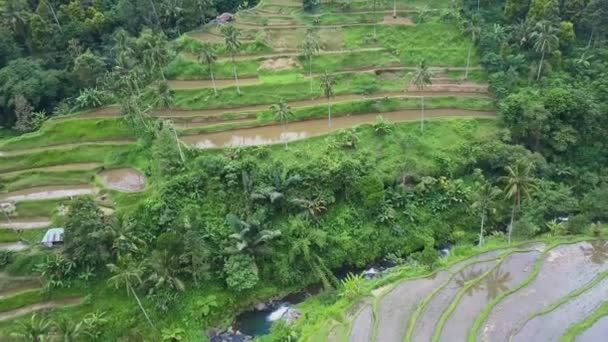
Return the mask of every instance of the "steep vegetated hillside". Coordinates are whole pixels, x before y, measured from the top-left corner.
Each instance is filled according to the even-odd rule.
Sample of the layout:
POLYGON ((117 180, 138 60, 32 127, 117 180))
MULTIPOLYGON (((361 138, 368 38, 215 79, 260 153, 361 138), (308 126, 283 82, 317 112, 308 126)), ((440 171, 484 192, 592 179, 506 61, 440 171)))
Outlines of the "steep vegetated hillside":
POLYGON ((606 314, 605 306, 584 312, 572 309, 598 300, 605 285, 604 236, 608 209, 607 151, 604 136, 608 128, 607 2, 603 0, 559 1, 263 0, 258 3, 235 1, 0 1, 0 211, 0 340, 69 336, 76 340, 213 340, 209 329, 233 327, 268 341, 307 340, 448 340, 448 336, 484 340, 548 338, 536 329, 561 319, 559 312, 576 312, 555 338, 597 333, 592 326, 606 314), (569 280, 513 315, 510 302, 527 285, 543 293, 545 273, 560 279, 560 271, 569 280), (64 246, 50 249, 38 244, 49 227, 64 227, 64 246), (368 282, 357 274, 364 268, 390 265, 384 276, 368 282), (303 296, 282 297, 301 292, 318 294, 291 309, 285 302, 302 302, 303 296), (558 262, 565 255, 576 261, 576 267, 558 262), (489 289, 484 302, 478 288, 489 289), (587 270, 569 278, 574 269, 587 270))

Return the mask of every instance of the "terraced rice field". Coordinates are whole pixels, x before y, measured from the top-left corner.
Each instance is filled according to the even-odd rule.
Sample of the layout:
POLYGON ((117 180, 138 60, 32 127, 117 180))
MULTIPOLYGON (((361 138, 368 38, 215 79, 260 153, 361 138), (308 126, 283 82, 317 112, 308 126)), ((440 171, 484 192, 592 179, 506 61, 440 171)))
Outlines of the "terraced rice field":
MULTIPOLYGON (((437 120, 446 117, 492 117, 494 113, 484 70, 480 67, 479 57, 474 52, 469 64, 466 60, 471 42, 459 32, 455 23, 447 23, 439 20, 438 10, 449 5, 446 0, 421 1, 415 0, 397 0, 393 12, 393 2, 378 3, 376 12, 366 1, 352 1, 350 8, 341 8, 336 3, 323 3, 316 13, 305 13, 299 0, 263 0, 254 8, 239 12, 233 25, 240 30, 243 49, 233 58, 225 53, 220 25, 212 23, 186 35, 191 39, 212 43, 219 57, 214 67, 215 83, 211 79, 208 67, 198 63, 195 50, 185 49, 167 66, 166 74, 174 95, 174 106, 168 110, 151 109, 151 117, 171 120, 183 142, 193 148, 216 148, 289 142, 373 122, 379 114, 390 122, 437 120), (434 75, 432 84, 421 91, 410 85, 411 74, 422 59, 426 59, 434 75), (280 126, 269 107, 284 99, 295 113, 287 126, 280 126), (308 60, 302 56, 301 45, 304 35, 309 29, 318 36, 320 50, 308 60), (334 95, 327 100, 320 88, 320 78, 326 72, 337 79, 334 95), (424 6, 430 15, 425 23, 414 20, 424 6), (234 73, 235 66, 238 71, 241 94, 237 94, 234 73), (332 111, 331 124, 327 114, 328 105, 332 111), (425 112, 420 111, 423 96, 425 112)), ((5 187, 0 193, 0 203, 17 208, 6 217, 0 216, 1 229, 33 230, 48 227, 73 196, 92 195, 99 199, 112 195, 136 196, 132 192, 147 191, 145 176, 133 170, 144 168, 123 157, 137 148, 137 141, 133 131, 120 116, 120 107, 116 104, 50 120, 38 131, 0 142, 0 181, 5 187)), ((113 207, 110 199, 102 205, 113 207)))
MULTIPOLYGON (((591 315, 608 297, 608 240, 593 240, 549 245, 538 243, 489 252, 468 259, 424 278, 405 280, 392 285, 391 289, 370 303, 366 300, 362 309, 349 319, 348 341, 560 341, 567 331, 591 315)), ((605 341, 608 327, 606 317, 600 317, 577 337, 576 341, 605 341)), ((326 340, 333 340, 332 331, 326 340)))

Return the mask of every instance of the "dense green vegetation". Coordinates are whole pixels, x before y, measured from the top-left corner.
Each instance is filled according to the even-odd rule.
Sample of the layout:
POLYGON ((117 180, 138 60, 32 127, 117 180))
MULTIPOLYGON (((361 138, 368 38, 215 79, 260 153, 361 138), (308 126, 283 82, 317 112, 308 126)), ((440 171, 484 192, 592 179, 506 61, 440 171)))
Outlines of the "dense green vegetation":
MULTIPOLYGON (((395 1, 395 9, 407 14, 406 24, 384 24, 385 12, 393 9, 393 2, 268 0, 248 12, 239 12, 235 25, 210 24, 185 36, 220 13, 255 4, 241 1, 128 1, 0 1, 0 124, 13 129, 0 129, 0 194, 40 186, 87 184, 102 189, 92 197, 16 202, 18 218, 48 217, 66 229, 64 248, 51 250, 37 248, 0 254, 0 266, 11 276, 39 274, 44 281, 44 290, 34 289, 0 301, 0 312, 50 300, 69 300, 48 315, 26 316, 0 323, 0 338, 28 339, 20 336, 39 329, 34 339, 80 325, 75 340, 199 340, 209 328, 230 326, 236 314, 266 299, 296 291, 312 284, 321 284, 326 291, 300 306, 305 315, 294 325, 277 324, 264 341, 325 340, 329 329, 352 304, 373 289, 404 277, 418 276, 477 252, 539 237, 549 241, 604 234, 602 223, 608 220, 608 149, 603 138, 608 129, 608 29, 606 0, 506 0, 478 1, 395 1), (414 123, 391 123, 380 117, 375 122, 283 145, 198 150, 184 145, 179 136, 314 119, 339 116, 434 108, 498 110, 499 118, 453 118, 414 123), (106 188, 100 180, 100 170, 131 166, 147 177, 145 191, 130 194, 106 188), (360 267, 386 257, 400 265, 389 277, 369 282, 353 276, 341 283, 334 274, 339 269, 360 267), (480 91, 419 96, 442 82, 453 87, 477 86, 480 91), (437 248, 456 245, 450 258, 440 260, 437 248), (176 80, 193 80, 192 87, 170 87, 176 80), (85 168, 50 168, 94 162, 85 168), (102 114, 87 110, 114 104, 102 114), (257 84, 240 84, 244 79, 257 77, 257 84), (261 67, 284 61, 282 68, 261 67), (483 93, 487 81, 492 95, 483 93), (373 11, 364 16, 350 11, 373 11)), ((0 241, 39 240, 43 230, 0 231, 0 241)))

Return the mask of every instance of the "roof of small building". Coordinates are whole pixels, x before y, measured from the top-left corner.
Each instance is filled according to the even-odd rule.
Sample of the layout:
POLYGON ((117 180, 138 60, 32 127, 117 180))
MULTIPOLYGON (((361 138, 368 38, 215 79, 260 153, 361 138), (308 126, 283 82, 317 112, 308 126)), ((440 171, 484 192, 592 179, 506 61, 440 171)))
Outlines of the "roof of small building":
POLYGON ((52 229, 48 229, 43 238, 41 242, 42 243, 55 242, 59 242, 63 241, 64 229, 65 228, 50 228, 52 229))

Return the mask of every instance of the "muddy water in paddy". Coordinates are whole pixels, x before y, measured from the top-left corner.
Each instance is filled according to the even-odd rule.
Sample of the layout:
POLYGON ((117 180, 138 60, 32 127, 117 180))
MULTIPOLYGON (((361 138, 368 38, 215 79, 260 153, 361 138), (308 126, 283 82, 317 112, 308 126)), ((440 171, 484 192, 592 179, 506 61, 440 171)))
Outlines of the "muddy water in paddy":
POLYGON ((578 342, 591 342, 606 341, 608 334, 608 316, 605 316, 597 321, 587 330, 580 335, 576 340, 578 342))
POLYGON ((349 342, 370 342, 373 328, 373 314, 371 305, 368 304, 363 308, 354 320, 352 326, 352 330, 349 337, 349 342))
MULTIPOLYGON (((173 89, 182 89, 205 88, 210 88, 214 86, 212 80, 169 80, 168 82, 169 86, 173 89)), ((259 79, 256 77, 249 77, 245 78, 239 78, 239 85, 242 86, 254 85, 259 83, 259 79)), ((235 79, 216 79, 215 83, 217 87, 221 87, 236 86, 235 79)))
POLYGON ((405 281, 396 286, 393 290, 383 297, 379 303, 379 313, 377 319, 379 319, 377 341, 388 342, 402 342, 407 329, 407 323, 417 307, 418 303, 449 278, 449 273, 446 271, 440 271, 428 277, 405 281))
POLYGON ((456 308, 446 323, 443 330, 440 341, 466 341, 468 332, 477 316, 488 303, 502 293, 516 286, 529 276, 531 270, 540 253, 539 251, 532 251, 523 253, 514 253, 506 257, 500 265, 480 282, 480 286, 473 287, 466 295, 462 297, 456 308))
MULTIPOLYGON (((485 272, 497 264, 498 261, 485 261, 468 266, 453 276, 446 286, 439 290, 426 305, 418 319, 414 329, 413 338, 414 341, 431 341, 438 318, 445 312, 452 301, 461 289, 465 286, 467 282, 471 281, 479 277, 485 272)), ((476 284, 471 291, 477 291, 479 287, 476 284)))
POLYGON ((51 220, 47 218, 41 218, 37 219, 32 219, 24 220, 20 219, 8 221, 0 221, 0 228, 17 229, 36 229, 43 228, 47 227, 51 225, 51 220))
MULTIPOLYGON (((527 322, 523 328, 510 340, 516 342, 539 341, 543 340, 548 341, 557 341, 568 329, 573 324, 583 319, 587 316, 606 298, 608 298, 608 278, 605 278, 592 288, 566 302, 551 312, 537 317, 527 322)), ((604 340, 608 340, 606 335, 604 340)))
POLYGON ((604 243, 596 243, 582 242, 574 244, 558 246, 547 253, 544 259, 538 276, 529 284, 506 298, 496 305, 480 329, 478 337, 478 341, 508 341, 509 336, 518 325, 523 323, 528 316, 544 308, 592 280, 598 273, 608 270, 608 246, 604 243))
POLYGON ((94 193, 96 191, 93 187, 86 185, 79 185, 77 186, 57 186, 37 187, 8 193, 0 195, 0 201, 14 201, 16 202, 28 200, 37 200, 54 199, 74 196, 90 194, 94 193))
POLYGON ((0 243, 0 250, 17 252, 20 251, 27 249, 29 246, 23 242, 19 241, 20 242, 0 243))
POLYGON ((135 192, 143 190, 145 186, 145 176, 137 170, 126 168, 124 169, 117 169, 105 171, 101 173, 101 179, 105 186, 111 189, 124 192, 135 192))
MULTIPOLYGON (((246 146, 268 144, 293 141, 313 136, 320 135, 339 129, 352 127, 361 124, 374 122, 380 113, 336 117, 332 118, 331 127, 329 126, 327 118, 295 122, 289 124, 285 127, 278 125, 267 126, 210 133, 183 137, 182 139, 198 148, 207 148, 231 146, 246 146)), ((442 117, 461 116, 489 117, 495 115, 491 112, 454 109, 434 109, 425 111, 425 119, 442 117)), ((404 110, 395 112, 381 113, 387 121, 394 122, 418 120, 420 116, 420 110, 404 110)))

